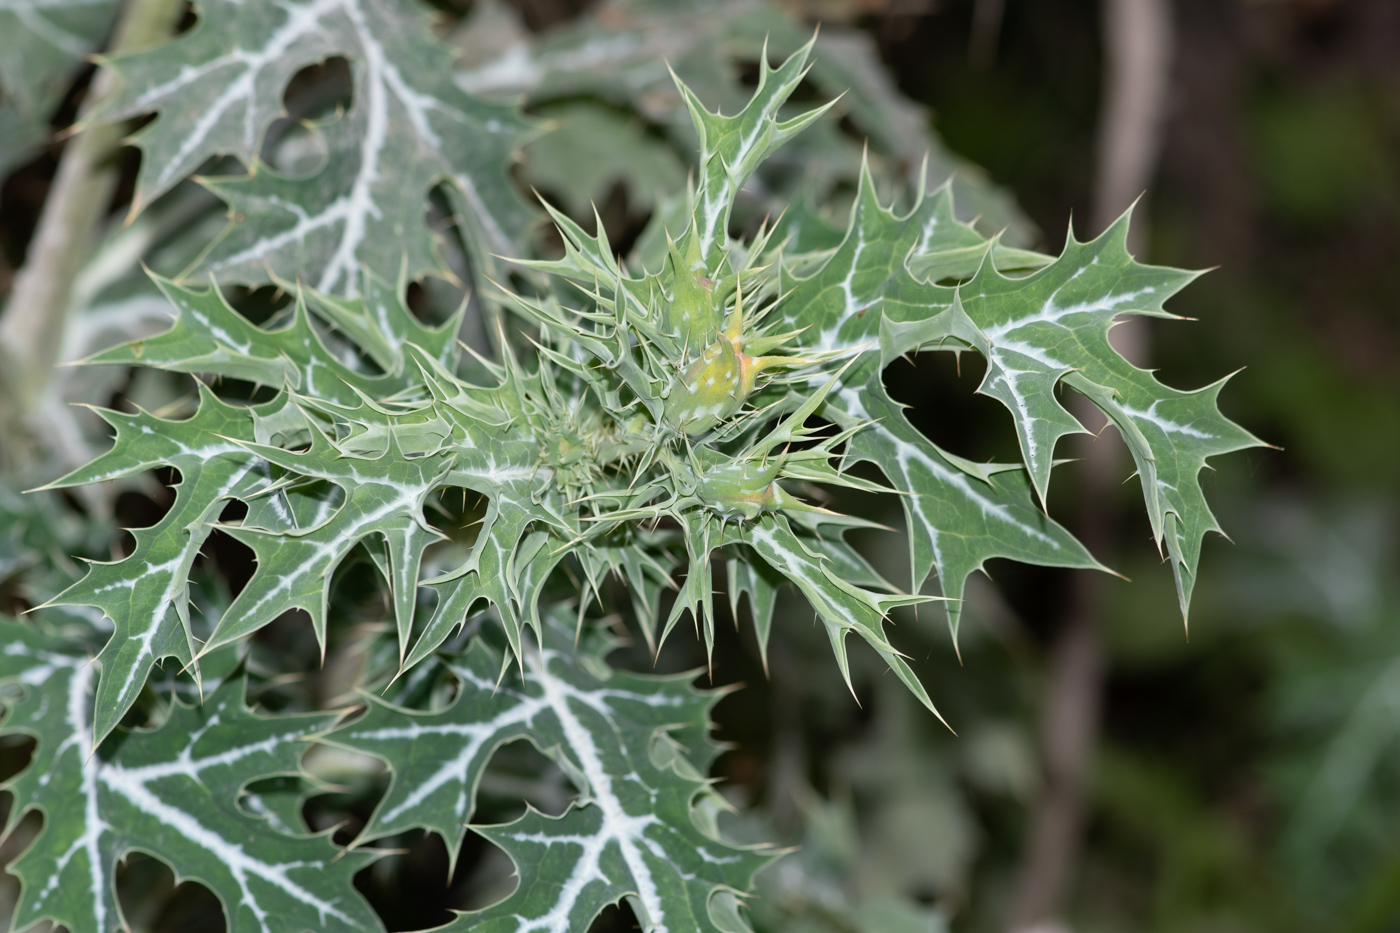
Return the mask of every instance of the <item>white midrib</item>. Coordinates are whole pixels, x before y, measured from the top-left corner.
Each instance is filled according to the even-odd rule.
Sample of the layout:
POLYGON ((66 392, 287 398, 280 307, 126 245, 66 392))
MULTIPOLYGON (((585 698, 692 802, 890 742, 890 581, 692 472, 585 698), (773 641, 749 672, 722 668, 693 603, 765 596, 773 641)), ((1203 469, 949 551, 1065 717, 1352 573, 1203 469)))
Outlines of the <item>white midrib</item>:
POLYGON ((859 227, 860 219, 858 216, 856 224, 857 241, 852 255, 850 268, 841 285, 846 302, 844 322, 867 307, 856 298, 853 288, 854 277, 858 269, 860 258, 866 246, 863 228, 859 227))
MULTIPOLYGON (((554 933, 566 933, 570 928, 570 911, 586 883, 598 874, 598 860, 609 842, 616 842, 631 875, 645 915, 638 919, 648 933, 666 933, 665 914, 657 886, 637 844, 646 827, 659 821, 654 815, 635 817, 627 814, 612 787, 612 780, 601 760, 598 749, 586 727, 580 722, 567 701, 576 691, 549 673, 544 664, 535 659, 531 664, 533 674, 543 690, 545 701, 555 714, 587 781, 591 802, 601 810, 603 821, 601 831, 590 839, 577 839, 584 847, 583 855, 552 910, 543 917, 532 920, 522 926, 524 930, 547 929, 554 933)), ((550 836, 546 842, 562 841, 550 836)))
MULTIPOLYGON (((329 293, 339 285, 347 296, 357 294, 358 251, 366 238, 369 219, 383 216, 374 198, 374 185, 381 181, 380 160, 389 136, 388 98, 391 91, 401 104, 411 126, 430 148, 436 149, 440 141, 427 119, 427 112, 440 106, 437 100, 412 89, 389 60, 355 0, 317 0, 309 5, 284 7, 292 12, 287 21, 256 53, 237 50, 198 67, 186 69, 175 79, 150 89, 133 103, 133 109, 147 109, 206 75, 227 66, 245 68, 209 106, 155 180, 154 188, 162 189, 185 170, 184 162, 203 145, 227 112, 241 102, 244 106, 244 148, 251 152, 256 145, 258 131, 252 99, 260 72, 277 63, 295 42, 322 29, 324 18, 332 12, 342 11, 355 31, 366 73, 362 88, 366 102, 366 129, 360 145, 360 166, 349 193, 335 200, 317 216, 309 216, 300 206, 278 200, 278 204, 298 217, 294 227, 220 260, 214 267, 223 268, 254 261, 291 242, 301 242, 311 232, 344 223, 336 248, 317 282, 317 289, 329 293)), ((504 235, 486 212, 492 237, 503 243, 504 235)), ((470 186, 469 196, 476 195, 474 186, 470 186)))
POLYGON ((1160 399, 1155 401, 1145 410, 1138 409, 1123 403, 1119 403, 1119 408, 1125 413, 1133 418, 1148 421, 1166 433, 1173 433, 1204 440, 1211 439, 1216 439, 1217 435, 1202 431, 1190 425, 1182 424, 1158 414, 1157 409, 1161 401, 1160 399))
POLYGON ((919 244, 915 252, 920 253, 927 252, 939 224, 939 219, 936 215, 931 217, 928 222, 922 229, 919 244))
POLYGON ((1027 536, 1037 539, 1057 550, 1061 547, 1053 538, 1015 518, 1005 506, 987 500, 974 492, 968 479, 943 466, 914 445, 899 438, 880 425, 874 425, 875 430, 886 435, 887 439, 896 446, 897 456, 901 466, 907 473, 909 461, 916 461, 945 483, 957 489, 978 507, 983 516, 997 519, 1016 528, 1027 536))
MULTIPOLYGON (((928 538, 934 566, 942 579, 947 567, 939 543, 940 533, 935 520, 929 514, 925 495, 916 494, 906 497, 906 503, 919 518, 924 532, 928 538)), ((844 386, 838 394, 850 415, 861 419, 872 420, 856 389, 844 386)), ((904 488, 912 489, 912 484, 906 464, 902 461, 898 461, 904 488)), ((910 584, 916 590, 925 581, 914 579, 910 584)), ((881 428, 892 439, 891 433, 874 422, 871 427, 881 428)), ((910 532, 912 536, 914 530, 911 523, 910 532)), ((911 567, 911 572, 917 574, 917 570, 911 567)))
POLYGON ((573 73, 598 69, 607 65, 621 67, 628 64, 627 59, 635 53, 642 41, 635 36, 623 35, 590 40, 572 51, 552 49, 544 63, 534 58, 526 44, 522 42, 510 46, 496 58, 479 67, 458 73, 453 79, 461 89, 472 94, 502 90, 524 90, 535 85, 547 69, 563 73, 573 73))
POLYGON ((332 904, 317 897, 290 879, 289 870, 306 865, 300 862, 269 864, 248 855, 241 844, 232 843, 205 827, 192 815, 169 804, 157 797, 136 774, 114 766, 96 768, 101 783, 124 798, 141 812, 172 828, 191 842, 214 855, 234 877, 242 895, 240 903, 251 910, 264 931, 272 930, 267 921, 268 913, 258 902, 249 887, 250 877, 256 877, 273 885, 296 900, 315 909, 323 920, 328 915, 350 924, 351 919, 332 904))
MULTIPOLYGON (((107 914, 105 875, 98 845, 107 826, 100 816, 97 784, 99 763, 94 757, 82 769, 81 791, 84 817, 83 831, 63 853, 55 859, 55 868, 43 887, 34 896, 34 906, 37 911, 57 886, 68 863, 81 851, 87 857, 94 930, 105 933, 107 914)), ((50 670, 66 668, 72 671, 66 699, 65 718, 70 734, 55 751, 52 758, 56 768, 58 760, 65 754, 87 755, 91 745, 91 736, 86 724, 86 708, 94 671, 94 665, 61 655, 44 654, 50 670)), ((36 654, 16 645, 20 650, 6 653, 36 654)), ((41 785, 46 782, 47 775, 40 778, 41 785)))
MULTIPOLYGON (((138 634, 129 636, 131 642, 139 644, 138 654, 133 663, 128 665, 126 676, 116 695, 121 698, 127 697, 138 675, 144 680, 147 670, 143 663, 149 658, 153 660, 152 643, 166 617, 165 608, 174 606, 174 601, 179 598, 195 556, 209 533, 206 527, 204 535, 196 535, 193 531, 185 530, 189 537, 183 552, 166 563, 143 569, 143 575, 167 573, 171 576, 159 603, 160 611, 150 613, 145 628, 138 634)), ((232 476, 215 495, 206 514, 221 506, 224 499, 243 479, 252 468, 249 464, 232 476)), ((235 452, 244 452, 238 448, 230 448, 235 452)))
MULTIPOLYGON (((283 6, 289 13, 288 21, 274 33, 259 51, 251 53, 238 50, 195 68, 186 66, 174 80, 152 87, 134 101, 131 110, 149 110, 160 100, 178 92, 206 74, 230 65, 246 65, 246 71, 231 83, 204 111, 191 133, 157 176, 155 187, 163 190, 177 173, 183 174, 183 164, 223 120, 225 114, 240 101, 251 98, 256 76, 261 69, 281 58, 288 48, 303 36, 316 30, 326 13, 343 5, 347 0, 318 0, 306 6, 283 6)), ((245 113, 243 144, 250 152, 257 143, 251 106, 245 113)))
POLYGON ((1002 384, 1010 395, 1018 415, 1016 420, 1018 431, 1025 444, 1027 461, 1034 469, 1038 464, 1038 441, 1034 430, 1035 420, 1029 410, 1029 403, 1019 386, 1020 376, 1035 375, 1032 371, 1008 369, 997 350, 993 349, 994 362, 998 368, 994 381, 1002 384))
POLYGON ((498 467, 492 455, 485 468, 454 467, 452 475, 487 480, 495 486, 504 486, 510 483, 531 479, 541 474, 541 468, 537 466, 516 466, 498 467))
POLYGON ((189 303, 182 303, 182 307, 217 340, 223 341, 226 346, 236 351, 243 356, 252 356, 252 346, 250 342, 237 340, 223 328, 212 323, 206 315, 189 303))
MULTIPOLYGON (((99 762, 94 756, 83 768, 82 790, 84 802, 84 831, 74 845, 81 845, 88 859, 94 915, 97 931, 106 931, 106 895, 105 874, 98 846, 102 833, 107 827, 100 815, 97 786, 99 762)), ((92 744, 86 722, 87 697, 90 690, 93 666, 89 664, 75 669, 69 691, 67 717, 72 732, 69 740, 76 739, 76 754, 85 755, 92 744)), ((61 872, 55 872, 56 879, 61 872)))
POLYGON ((701 225, 699 251, 702 258, 708 256, 720 233, 719 229, 723 220, 724 208, 728 202, 731 191, 731 185, 727 176, 721 185, 706 185, 704 196, 702 212, 705 222, 701 225))
MULTIPOLYGON (((258 876, 318 911, 322 917, 333 916, 348 923, 352 919, 290 880, 286 871, 303 863, 269 865, 246 855, 241 847, 204 828, 193 816, 160 800, 146 787, 150 781, 179 774, 196 779, 204 768, 230 764, 250 754, 269 750, 291 736, 280 736, 197 760, 190 758, 188 745, 177 761, 127 769, 92 756, 81 766, 84 831, 56 861, 56 869, 35 897, 36 908, 54 890, 67 864, 80 850, 87 857, 94 931, 105 933, 107 926, 107 878, 99 844, 104 833, 110 828, 100 815, 99 784, 121 795, 144 814, 153 817, 216 856, 228 868, 238 882, 248 905, 266 932, 270 930, 265 920, 267 915, 247 888, 247 875, 258 876)), ((87 707, 95 666, 83 660, 48 654, 44 659, 55 668, 65 667, 71 670, 65 717, 70 733, 55 754, 54 760, 67 753, 86 755, 92 741, 87 722, 87 707)))
MULTIPOLYGON (((743 170, 744 163, 749 157, 763 129, 773 117, 765 114, 756 121, 748 137, 740 139, 739 145, 726 173, 723 185, 718 190, 706 191, 703 211, 705 222, 701 231, 700 252, 701 257, 708 257, 711 249, 721 233, 720 228, 725 208, 732 200, 735 183, 734 174, 743 170)), ((774 99, 782 99, 786 96, 780 91, 774 99)), ((702 164, 702 171, 709 161, 705 160, 702 164)))
MULTIPOLYGON (((898 437, 880 422, 875 421, 868 427, 894 447, 898 463, 905 476, 907 486, 912 488, 909 475, 909 463, 913 460, 926 468, 944 483, 955 488, 978 507, 984 517, 992 517, 1011 525, 1028 535, 1044 542, 1056 550, 1060 549, 1059 543, 1049 536, 1011 516, 1005 506, 987 500, 975 492, 968 479, 943 466, 914 445, 898 437)), ((857 389, 846 387, 839 391, 839 396, 850 414, 860 419, 869 419, 870 415, 860 398, 857 389)), ((935 538, 937 533, 933 523, 925 519, 925 526, 935 538)), ((925 497, 915 491, 915 500, 921 500, 925 497)))
POLYGON ((265 605, 316 568, 317 564, 341 550, 347 550, 361 537, 367 533, 366 529, 385 517, 401 511, 417 512, 417 503, 427 491, 427 487, 415 488, 379 481, 379 484, 399 488, 399 497, 360 517, 349 527, 340 531, 334 538, 317 544, 313 549, 311 556, 291 571, 279 575, 277 584, 243 612, 244 617, 253 616, 265 605))
POLYGON ((405 799, 378 817, 378 822, 389 823, 420 804, 433 793, 453 779, 460 783, 458 813, 467 818, 470 801, 466 800, 468 773, 471 765, 487 742, 511 725, 529 722, 548 705, 542 700, 521 697, 519 704, 485 723, 429 725, 361 731, 351 734, 351 738, 375 741, 413 739, 428 735, 459 735, 469 737, 467 744, 457 756, 441 765, 428 779, 419 783, 405 799))
POLYGON ((844 617, 849 628, 864 628, 855 617, 838 605, 834 603, 823 594, 824 582, 819 579, 820 569, 814 567, 814 562, 803 555, 796 553, 777 540, 776 535, 768 528, 756 527, 751 530, 751 538, 766 545, 776 553, 785 558, 783 569, 786 574, 797 574, 811 589, 806 595, 813 602, 819 601, 826 610, 821 613, 825 619, 834 616, 844 617))
MULTIPOLYGON (((1155 287, 1146 286, 1139 289, 1094 300, 1061 307, 1054 304, 1059 288, 1046 300, 1039 311, 1033 314, 997 324, 992 324, 980 327, 985 335, 995 343, 1000 341, 1001 337, 1035 323, 1059 324, 1061 320, 1072 315, 1108 311, 1127 310, 1125 306, 1139 297, 1155 293, 1155 287)), ((1081 268, 1070 279, 1076 278, 1085 270, 1081 268)))
MULTIPOLYGON (((384 145, 388 127, 387 98, 384 76, 386 62, 383 48, 372 36, 358 7, 352 2, 345 2, 344 9, 360 38, 366 68, 367 114, 366 130, 361 145, 361 165, 351 190, 342 236, 336 251, 318 282, 318 290, 329 293, 343 274, 347 284, 347 295, 356 292, 356 252, 365 235, 367 216, 381 216, 374 202, 372 187, 379 179, 379 158, 384 145)), ((413 108, 408 100, 402 100, 403 105, 412 112, 413 108)))
POLYGON ((254 754, 273 753, 279 744, 299 739, 303 733, 298 730, 196 759, 190 753, 198 738, 219 722, 215 713, 202 729, 193 734, 175 761, 159 763, 131 769, 109 764, 100 769, 101 782, 126 798, 143 812, 174 828, 191 841, 215 855, 233 874, 243 895, 242 903, 252 910, 264 930, 268 930, 267 913, 257 902, 247 885, 248 876, 253 875, 271 883, 294 898, 316 909, 323 919, 328 915, 349 922, 350 918, 336 909, 332 903, 322 900, 290 880, 286 872, 304 864, 299 862, 271 865, 246 855, 241 845, 231 843, 199 824, 197 819, 157 798, 146 786, 154 780, 182 775, 198 781, 200 772, 213 767, 225 767, 254 754))
MULTIPOLYGON (((457 756, 443 763, 431 776, 417 784, 405 798, 377 818, 377 822, 387 825, 418 805, 454 778, 460 785, 458 812, 464 820, 469 817, 466 783, 471 764, 490 740, 512 726, 531 723, 539 713, 552 707, 547 698, 534 698, 500 688, 493 681, 479 679, 468 669, 454 667, 454 673, 477 691, 510 696, 518 704, 485 722, 432 724, 416 723, 410 726, 357 731, 350 734, 349 738, 371 741, 413 741, 426 736, 468 736, 468 743, 457 756)), ((589 696, 600 698, 615 696, 654 706, 673 705, 679 702, 665 697, 652 697, 622 691, 600 690, 589 696)))
POLYGON ((305 734, 304 730, 295 730, 197 759, 192 756, 192 749, 198 738, 219 722, 219 714, 214 714, 206 722, 203 728, 189 736, 186 746, 174 761, 153 763, 136 769, 108 764, 107 768, 120 773, 128 779, 144 785, 159 779, 180 775, 199 781, 201 771, 216 767, 226 767, 255 754, 273 754, 279 745, 300 740, 305 734))

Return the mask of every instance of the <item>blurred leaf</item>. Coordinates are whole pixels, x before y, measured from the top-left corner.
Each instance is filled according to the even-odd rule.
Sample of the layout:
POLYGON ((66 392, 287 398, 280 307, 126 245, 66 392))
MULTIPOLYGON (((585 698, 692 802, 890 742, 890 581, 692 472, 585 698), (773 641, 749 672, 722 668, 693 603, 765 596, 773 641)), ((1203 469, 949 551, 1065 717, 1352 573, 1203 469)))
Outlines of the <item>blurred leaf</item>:
MULTIPOLYGON (((677 152, 693 152, 694 140, 685 106, 672 83, 666 64, 709 106, 731 115, 743 106, 751 91, 741 79, 767 46, 769 57, 785 58, 811 38, 809 28, 775 5, 739 0, 615 0, 592 11, 591 15, 532 39, 500 2, 481 2, 451 40, 466 53, 456 83, 467 92, 504 100, 523 91, 536 106, 558 99, 582 109, 581 98, 596 98, 608 108, 624 107, 666 130, 677 152)), ((880 176, 912 188, 925 158, 934 184, 951 177, 963 218, 977 218, 986 233, 1005 230, 1008 245, 1026 245, 1035 231, 1004 190, 990 183, 977 168, 948 152, 931 128, 925 109, 904 96, 887 75, 874 44, 865 34, 827 25, 818 34, 814 63, 804 82, 805 101, 841 98, 837 112, 848 114, 858 133, 869 138, 880 176)), ((751 191, 775 217, 800 192, 822 199, 859 179, 861 142, 842 133, 832 125, 819 124, 772 159, 751 191)), ((559 163, 571 159, 570 138, 546 136, 532 146, 532 157, 559 163)), ((633 203, 649 201, 653 193, 644 182, 633 203)))
POLYGON ((93 52, 109 29, 120 4, 119 0, 8 0, 0 9, 0 85, 26 118, 45 121, 62 96, 63 77, 93 52))
POLYGON ((683 186, 687 171, 671 145, 649 134, 638 119, 595 105, 573 102, 542 106, 535 113, 554 124, 548 135, 525 148, 525 178, 533 187, 562 196, 564 207, 575 216, 588 216, 593 204, 603 204, 615 184, 624 184, 629 192, 629 208, 638 211, 650 210, 658 199, 683 186))
POLYGON ((29 158, 37 146, 45 140, 48 134, 47 121, 40 116, 27 111, 10 98, 0 96, 0 179, 9 175, 10 171, 29 158))
POLYGON ((856 814, 849 801, 824 800, 804 785, 797 800, 803 825, 802 846, 759 874, 755 882, 758 896, 749 906, 757 933, 946 933, 948 927, 944 911, 902 896, 886 894, 863 896, 853 895, 865 856, 860 847, 856 814))

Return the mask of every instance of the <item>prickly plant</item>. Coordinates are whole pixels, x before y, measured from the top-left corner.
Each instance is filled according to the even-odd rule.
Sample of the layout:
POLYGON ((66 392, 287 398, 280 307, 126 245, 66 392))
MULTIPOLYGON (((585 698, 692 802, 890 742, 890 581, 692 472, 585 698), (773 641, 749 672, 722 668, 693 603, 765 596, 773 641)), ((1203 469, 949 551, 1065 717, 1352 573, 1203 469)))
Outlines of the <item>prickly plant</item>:
POLYGON ((1090 243, 1069 238, 1058 258, 1007 247, 956 218, 950 189, 918 190, 906 210, 882 201, 866 171, 838 246, 805 249, 798 216, 775 216, 743 236, 731 224, 734 203, 765 158, 825 114, 787 106, 806 70, 811 44, 774 69, 764 60, 751 101, 732 116, 712 111, 679 81, 701 148, 684 215, 653 268, 616 256, 599 220, 594 233, 552 208, 563 255, 499 266, 484 296, 498 308, 492 357, 463 353, 456 318, 434 328, 404 307, 404 284, 338 254, 331 279, 321 256, 306 277, 357 286, 336 295, 288 284, 296 299, 280 318, 257 326, 233 309, 219 290, 159 281, 178 315, 168 332, 106 351, 90 359, 237 380, 262 387, 257 404, 234 403, 203 382, 187 416, 100 411, 116 434, 110 451, 52 485, 72 488, 165 467, 179 472, 173 505, 122 560, 96 563, 52 604, 97 608, 112 628, 93 665, 40 629, 8 624, 1 673, 30 689, 6 723, 37 735, 45 768, 14 783, 22 807, 44 808, 50 823, 15 869, 27 884, 18 919, 51 918, 76 930, 116 928, 112 865, 135 846, 195 873, 221 898, 231 929, 362 929, 375 923, 347 880, 375 841, 417 827, 440 835, 454 853, 472 819, 481 771, 498 745, 523 736, 553 757, 580 794, 564 814, 478 829, 515 859, 519 885, 504 901, 456 920, 452 929, 583 930, 606 904, 628 897, 644 930, 740 929, 739 900, 767 855, 725 843, 714 817, 720 801, 708 785, 707 698, 682 681, 612 671, 596 619, 624 600, 653 653, 690 617, 713 653, 716 591, 723 588, 735 616, 745 595, 765 652, 778 591, 790 583, 819 617, 848 686, 850 635, 869 645, 930 711, 935 705, 887 627, 895 607, 941 599, 955 640, 965 578, 992 558, 1101 570, 1092 554, 1044 511, 1058 439, 1085 430, 1063 405, 1064 386, 1084 396, 1116 426, 1133 454, 1155 540, 1172 566, 1183 614, 1191 597, 1203 535, 1217 528, 1197 479, 1208 458, 1258 443, 1217 410, 1218 383, 1189 393, 1170 388, 1114 351, 1107 334, 1120 315, 1170 316, 1163 304, 1195 274, 1136 263, 1126 248, 1127 215, 1090 243), (237 676, 172 699, 160 728, 112 735, 168 657, 194 680, 223 671, 257 632, 300 609, 325 653, 342 564, 361 552, 382 578, 391 624, 367 656, 361 718, 271 717, 247 709, 237 676), (886 365, 923 350, 975 351, 987 364, 980 391, 1006 405, 1024 462, 976 464, 939 448, 912 426, 882 384, 886 365), (301 837, 295 812, 280 823, 235 800, 258 778, 301 775, 295 741, 306 737, 384 760, 393 780, 345 860, 326 839, 301 837), (889 583, 845 536, 875 523, 832 507, 841 489, 891 497, 903 506, 909 577, 889 583), (251 549, 257 569, 215 620, 191 615, 190 570, 215 529, 251 549), (455 684, 444 703, 423 701, 426 682, 455 684))

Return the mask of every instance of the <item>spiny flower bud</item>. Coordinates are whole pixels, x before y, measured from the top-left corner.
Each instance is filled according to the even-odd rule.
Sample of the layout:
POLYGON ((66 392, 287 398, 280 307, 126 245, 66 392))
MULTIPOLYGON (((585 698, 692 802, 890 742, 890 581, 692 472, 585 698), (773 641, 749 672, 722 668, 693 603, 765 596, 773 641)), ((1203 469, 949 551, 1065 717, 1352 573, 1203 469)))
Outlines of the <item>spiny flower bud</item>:
MULTIPOLYGON (((736 413, 754 390, 758 373, 774 366, 805 364, 804 359, 772 356, 750 356, 744 352, 749 338, 745 333, 743 286, 738 276, 732 280, 737 297, 721 334, 716 327, 707 336, 708 344, 700 356, 678 374, 667 397, 666 420, 672 426, 691 436, 702 434, 736 413)), ((755 341, 766 348, 781 344, 790 334, 755 341)), ((702 287, 709 295, 709 286, 702 283, 702 287)))
POLYGON ((679 375, 667 400, 666 419, 673 426, 693 436, 708 430, 736 412, 753 390, 758 369, 755 359, 740 352, 729 338, 721 336, 684 370, 679 375))
POLYGON ((781 468, 781 459, 776 459, 764 464, 752 460, 736 462, 710 468, 701 475, 697 491, 698 496, 703 503, 722 517, 752 521, 765 512, 781 508, 788 498, 776 481, 781 468))

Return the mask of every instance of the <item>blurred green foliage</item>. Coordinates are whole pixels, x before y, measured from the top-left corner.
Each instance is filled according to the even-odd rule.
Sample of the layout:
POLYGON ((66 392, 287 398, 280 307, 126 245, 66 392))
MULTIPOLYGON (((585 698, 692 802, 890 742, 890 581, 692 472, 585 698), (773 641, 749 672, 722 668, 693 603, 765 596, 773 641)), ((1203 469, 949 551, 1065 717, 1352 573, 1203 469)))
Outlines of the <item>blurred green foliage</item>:
POLYGON ((1312 230, 1342 223, 1359 212, 1388 202, 1393 206, 1400 174, 1388 139, 1386 103, 1376 90, 1356 81, 1336 80, 1316 86, 1261 89, 1251 104, 1249 134, 1265 208, 1281 222, 1312 230))

